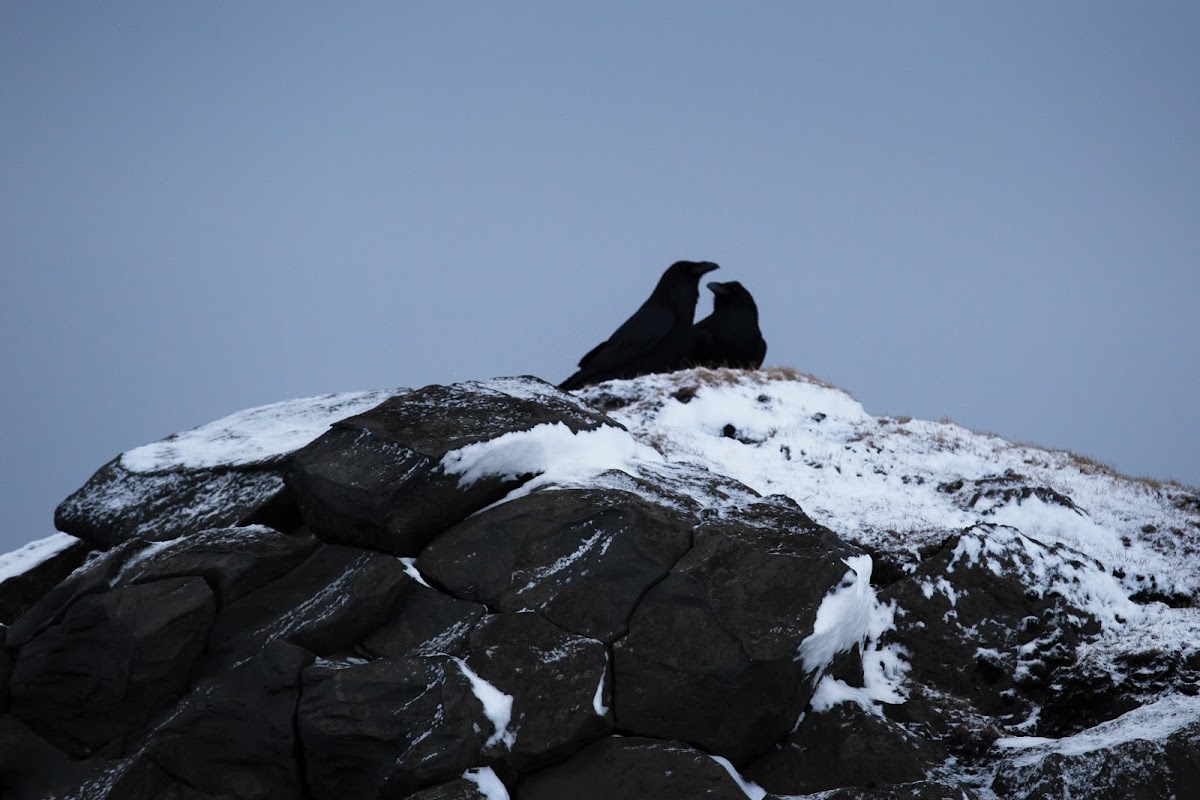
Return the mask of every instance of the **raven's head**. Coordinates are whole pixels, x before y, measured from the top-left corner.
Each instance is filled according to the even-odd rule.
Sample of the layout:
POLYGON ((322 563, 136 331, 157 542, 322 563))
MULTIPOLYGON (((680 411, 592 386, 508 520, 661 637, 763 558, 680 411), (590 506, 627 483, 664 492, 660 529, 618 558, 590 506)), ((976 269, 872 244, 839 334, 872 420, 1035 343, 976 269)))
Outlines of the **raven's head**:
POLYGON ((663 298, 674 307, 679 314, 687 315, 689 322, 699 297, 699 279, 705 274, 719 268, 718 264, 711 262, 677 261, 665 271, 655 290, 655 295, 663 298))
POLYGON ((745 308, 757 312, 756 303, 751 295, 740 282, 732 281, 728 282, 709 282, 706 287, 714 294, 714 308, 731 308, 736 307, 745 308))

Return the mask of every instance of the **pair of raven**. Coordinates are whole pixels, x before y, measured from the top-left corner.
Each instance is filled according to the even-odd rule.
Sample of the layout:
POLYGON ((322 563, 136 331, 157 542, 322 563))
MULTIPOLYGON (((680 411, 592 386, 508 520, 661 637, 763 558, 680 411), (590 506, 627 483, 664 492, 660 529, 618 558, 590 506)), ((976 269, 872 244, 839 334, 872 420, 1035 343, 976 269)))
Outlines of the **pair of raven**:
POLYGON ((706 285, 714 293, 714 309, 712 314, 693 326, 693 319, 699 295, 699 278, 720 267, 712 262, 677 261, 665 271, 651 295, 608 339, 588 352, 579 362, 579 369, 558 387, 567 391, 611 379, 630 378, 645 374, 668 372, 692 366, 754 368, 761 366, 767 347, 758 326, 757 307, 750 293, 738 282, 711 282, 706 285))

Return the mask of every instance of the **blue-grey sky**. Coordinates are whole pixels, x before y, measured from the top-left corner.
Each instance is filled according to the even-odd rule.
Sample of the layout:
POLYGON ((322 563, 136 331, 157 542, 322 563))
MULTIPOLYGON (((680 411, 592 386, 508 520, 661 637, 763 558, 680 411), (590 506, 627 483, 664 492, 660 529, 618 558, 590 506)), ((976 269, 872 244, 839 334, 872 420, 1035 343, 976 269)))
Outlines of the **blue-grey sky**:
POLYGON ((665 266, 680 258, 717 260, 716 280, 741 280, 758 298, 770 364, 792 365, 849 389, 872 412, 950 419, 1011 438, 1075 450, 1131 473, 1200 483, 1200 82, 1200 5, 1193 2, 920 3, 700 2, 113 3, 12 1, 0 8, 0 553, 51 532, 53 507, 116 453, 249 406, 310 394, 532 373, 556 382, 643 301, 665 266))

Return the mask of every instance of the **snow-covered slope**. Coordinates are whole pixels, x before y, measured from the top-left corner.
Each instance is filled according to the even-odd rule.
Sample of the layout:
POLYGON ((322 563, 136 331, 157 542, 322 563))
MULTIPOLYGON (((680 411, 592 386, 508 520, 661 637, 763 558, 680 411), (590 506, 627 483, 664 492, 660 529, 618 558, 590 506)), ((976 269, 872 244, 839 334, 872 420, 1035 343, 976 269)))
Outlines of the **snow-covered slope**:
POLYGON ((1200 597, 1200 573, 1188 559, 1196 556, 1200 513, 1200 493, 1187 487, 1123 477, 1079 455, 1015 443, 950 423, 872 416, 846 392, 790 371, 737 372, 698 370, 593 386, 582 395, 673 461, 699 465, 743 482, 763 494, 784 494, 798 501, 813 518, 856 542, 913 562, 919 548, 946 533, 980 523, 1007 525, 1044 540, 1061 543, 1101 562, 1131 594, 1153 588, 1161 593, 1200 597), (1033 493, 1003 491, 1007 484, 1035 487, 1033 493))

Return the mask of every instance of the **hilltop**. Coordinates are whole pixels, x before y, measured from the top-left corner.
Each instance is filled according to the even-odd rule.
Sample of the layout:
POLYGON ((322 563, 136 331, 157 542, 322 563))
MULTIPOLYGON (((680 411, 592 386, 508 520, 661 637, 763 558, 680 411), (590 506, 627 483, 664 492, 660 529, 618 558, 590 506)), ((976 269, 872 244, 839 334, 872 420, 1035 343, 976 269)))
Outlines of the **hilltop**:
POLYGON ((1122 476, 1087 459, 941 423, 871 415, 849 393, 792 370, 696 370, 604 383, 567 395, 532 377, 333 395, 253 408, 119 455, 60 506, 55 521, 64 533, 0 558, 0 786, 17 798, 252 797, 582 797, 1129 797, 1190 797, 1200 773, 1200 493, 1190 487, 1122 476))

